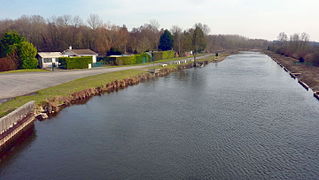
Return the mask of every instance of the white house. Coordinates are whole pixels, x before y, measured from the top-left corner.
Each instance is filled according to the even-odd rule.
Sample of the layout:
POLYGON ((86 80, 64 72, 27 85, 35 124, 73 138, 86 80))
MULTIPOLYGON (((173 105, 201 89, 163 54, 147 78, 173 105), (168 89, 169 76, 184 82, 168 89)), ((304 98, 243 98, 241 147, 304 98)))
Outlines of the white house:
POLYGON ((69 49, 66 50, 61 53, 64 55, 70 57, 76 57, 76 56, 80 57, 87 56, 91 56, 92 58, 93 63, 96 63, 98 54, 93 51, 89 49, 72 49, 72 46, 70 46, 69 49))
POLYGON ((52 68, 52 64, 56 64, 54 65, 58 66, 58 58, 63 57, 65 56, 62 53, 58 52, 39 52, 37 58, 38 56, 39 64, 41 67, 42 68, 52 68))

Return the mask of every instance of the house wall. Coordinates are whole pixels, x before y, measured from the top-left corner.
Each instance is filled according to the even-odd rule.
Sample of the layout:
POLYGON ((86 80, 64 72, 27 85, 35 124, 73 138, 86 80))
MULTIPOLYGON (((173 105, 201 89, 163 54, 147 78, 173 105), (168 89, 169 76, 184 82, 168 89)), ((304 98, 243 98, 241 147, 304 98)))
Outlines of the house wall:
POLYGON ((52 63, 55 63, 57 67, 58 65, 58 58, 51 58, 52 60, 53 61, 49 63, 45 63, 44 60, 46 58, 41 58, 41 65, 40 63, 41 67, 41 68, 45 69, 46 68, 52 68, 52 63))

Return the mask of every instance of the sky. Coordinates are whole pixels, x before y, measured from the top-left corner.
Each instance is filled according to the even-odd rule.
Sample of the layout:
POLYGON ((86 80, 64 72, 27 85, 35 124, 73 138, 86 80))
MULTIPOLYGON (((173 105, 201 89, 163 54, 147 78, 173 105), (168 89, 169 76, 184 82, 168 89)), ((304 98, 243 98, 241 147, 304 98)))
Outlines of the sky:
POLYGON ((155 0, 57 0, 0 0, 0 19, 14 19, 18 18, 22 15, 40 15, 46 18, 63 15, 77 15, 86 20, 90 14, 96 14, 100 16, 104 22, 119 25, 125 24, 128 28, 137 27, 156 19, 160 24, 160 28, 170 29, 173 25, 177 25, 183 29, 191 28, 195 23, 199 23, 207 24, 211 30, 210 34, 237 34, 252 38, 275 40, 280 32, 286 32, 288 35, 305 32, 309 34, 312 41, 319 41, 319 0, 155 0))

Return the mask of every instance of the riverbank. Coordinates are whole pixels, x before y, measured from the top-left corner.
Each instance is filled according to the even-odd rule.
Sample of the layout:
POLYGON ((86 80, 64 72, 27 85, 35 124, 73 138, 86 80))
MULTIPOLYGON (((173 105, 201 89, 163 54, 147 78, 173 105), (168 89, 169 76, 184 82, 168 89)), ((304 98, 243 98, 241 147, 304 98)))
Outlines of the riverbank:
MULTIPOLYGON (((0 104, 8 100, 8 99, 20 96, 28 95, 35 92, 51 87, 55 86, 72 81, 77 79, 95 75, 108 73, 112 72, 119 71, 144 68, 151 67, 155 65, 159 65, 164 63, 154 63, 149 64, 143 64, 127 66, 110 68, 106 67, 101 67, 89 69, 79 70, 59 70, 48 72, 32 72, 10 73, 0 74, 0 104)), ((176 61, 170 61, 166 64, 175 63, 176 61)), ((204 58, 210 55, 205 55, 198 58, 204 58)), ((185 57, 186 60, 190 58, 185 57)), ((179 61, 183 60, 178 60, 179 61)))
POLYGON ((93 97, 83 105, 76 105, 66 108, 49 120, 35 123, 34 133, 23 141, 19 142, 0 163, 0 179, 12 180, 21 179, 100 179, 107 177, 111 179, 190 179, 194 178, 203 179, 210 177, 218 179, 316 179, 319 175, 319 158, 316 154, 319 136, 318 131, 319 104, 313 97, 265 54, 250 52, 243 52, 230 57, 218 64, 212 63, 203 68, 193 68, 172 73, 165 77, 147 81, 117 92, 93 97), (291 171, 279 171, 286 168, 291 171))
POLYGON ((302 82, 303 82, 309 86, 314 92, 319 91, 319 67, 317 67, 300 63, 299 62, 298 60, 293 58, 280 55, 270 51, 264 51, 264 53, 271 57, 273 59, 278 62, 285 68, 293 74, 296 74, 298 79, 302 82))
MULTIPOLYGON (((35 101, 36 103, 37 114, 45 113, 45 114, 50 115, 57 113, 65 107, 73 104, 80 103, 84 101, 90 97, 106 92, 112 92, 112 91, 124 88, 130 85, 134 85, 144 80, 150 79, 156 77, 163 76, 175 71, 186 68, 191 68, 193 63, 187 63, 185 64, 180 64, 168 65, 167 67, 155 66, 159 69, 159 73, 155 74, 150 73, 146 71, 148 69, 152 67, 145 67, 140 69, 128 70, 107 73, 81 78, 76 80, 38 91, 29 95, 16 97, 0 105, 0 117, 1 117, 11 112, 22 105, 30 101, 35 101)), ((217 57, 213 56, 208 57, 199 61, 204 61, 211 62, 216 61, 216 62, 220 61, 224 59, 230 54, 224 53, 217 57)), ((46 116, 42 114, 44 118, 46 116)))

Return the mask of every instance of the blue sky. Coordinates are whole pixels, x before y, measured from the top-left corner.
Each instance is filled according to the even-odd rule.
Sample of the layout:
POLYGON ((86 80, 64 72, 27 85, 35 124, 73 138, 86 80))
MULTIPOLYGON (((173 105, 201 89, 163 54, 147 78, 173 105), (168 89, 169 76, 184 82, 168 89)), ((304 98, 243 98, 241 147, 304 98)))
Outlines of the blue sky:
POLYGON ((66 15, 78 15, 85 20, 91 14, 97 14, 106 22, 119 25, 126 24, 129 28, 133 27, 137 27, 154 19, 158 21, 162 28, 169 28, 173 25, 177 25, 183 28, 188 28, 199 22, 207 24, 211 29, 211 34, 238 34, 253 38, 262 38, 270 40, 275 39, 279 33, 283 31, 289 34, 306 32, 311 35, 309 39, 319 41, 319 13, 318 9, 319 5, 319 0, 220 0, 119 0, 0 0, 0 19, 9 18, 17 18, 23 15, 40 15, 46 18, 53 16, 66 15))

